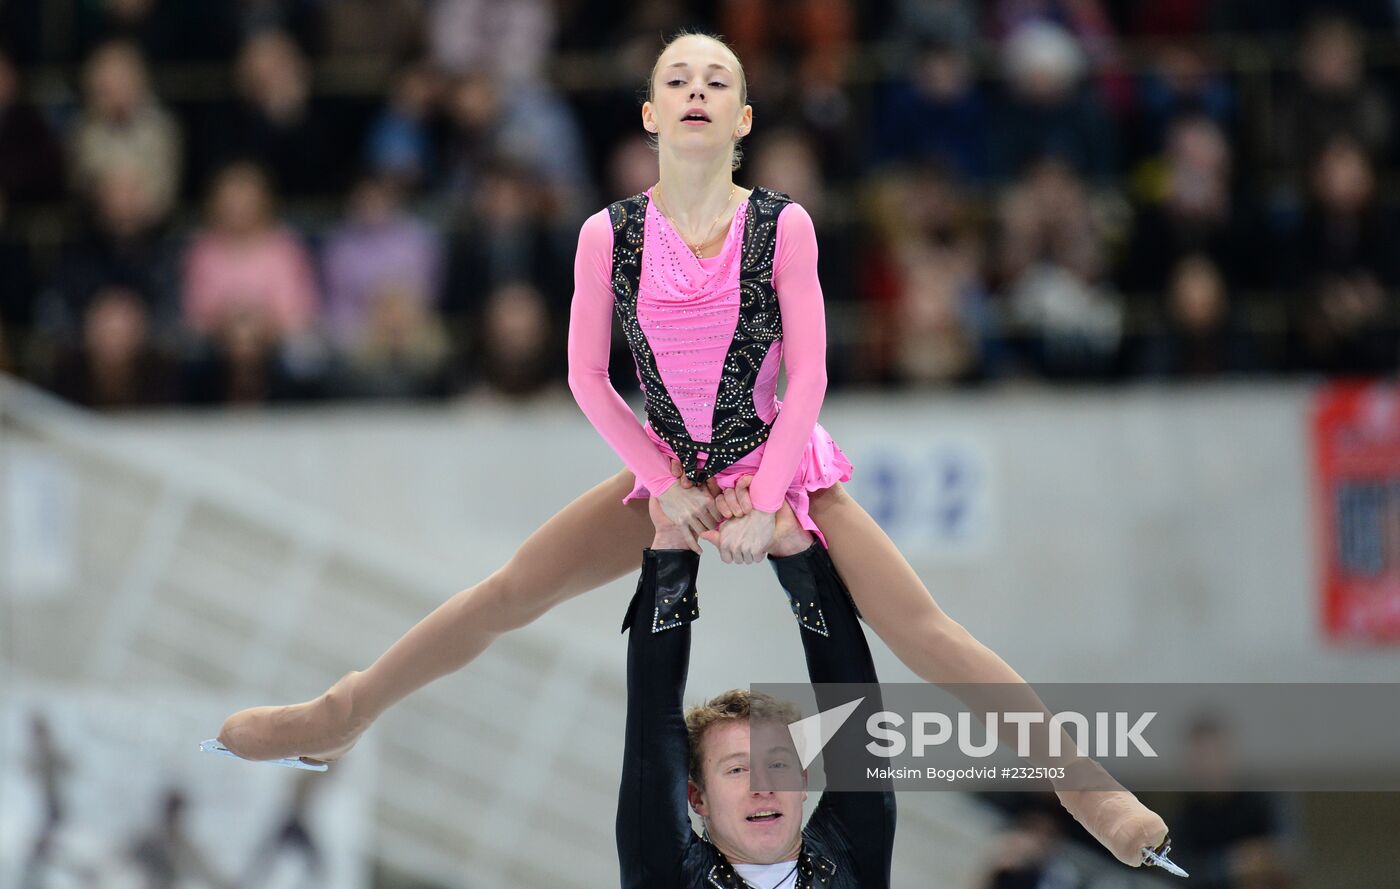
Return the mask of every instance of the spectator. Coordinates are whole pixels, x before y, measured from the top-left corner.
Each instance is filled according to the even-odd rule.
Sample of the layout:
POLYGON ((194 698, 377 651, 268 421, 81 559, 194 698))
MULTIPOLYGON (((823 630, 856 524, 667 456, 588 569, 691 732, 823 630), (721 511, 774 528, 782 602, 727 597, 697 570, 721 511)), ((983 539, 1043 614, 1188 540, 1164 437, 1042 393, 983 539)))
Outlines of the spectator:
POLYGON ((1048 158, 1031 167, 1026 176, 1003 195, 998 208, 1001 238, 995 267, 1012 319, 1021 331, 1020 353, 1023 363, 1043 375, 1055 377, 1102 376, 1114 372, 1122 327, 1122 304, 1105 279, 1106 253, 1103 222, 1095 211, 1083 182, 1061 161, 1048 158))
POLYGON ((1009 52, 1023 29, 1040 25, 1048 25, 1066 34, 1076 43, 1096 81, 1101 100, 1121 118, 1132 104, 1132 87, 1125 68, 1112 21, 1101 0, 995 0, 985 5, 990 7, 990 23, 993 36, 1006 41, 1005 49, 1009 52))
POLYGON ((324 274, 326 289, 325 323, 327 332, 338 345, 347 346, 367 336, 373 319, 380 314, 375 301, 386 292, 419 304, 415 312, 426 318, 434 315, 442 282, 442 249, 438 233, 403 209, 399 188, 390 178, 369 176, 362 179, 351 194, 349 218, 329 235, 324 253, 324 274))
POLYGON ((118 286, 105 286, 87 299, 82 318, 82 339, 80 348, 65 349, 59 358, 52 388, 61 396, 80 405, 97 408, 127 407, 168 403, 176 398, 178 377, 173 365, 155 347, 149 332, 148 298, 135 291, 118 286))
POLYGON ((1376 179, 1372 163, 1360 144, 1345 135, 1331 138, 1312 164, 1310 179, 1310 200, 1294 242, 1287 252, 1296 265, 1290 279, 1308 281, 1329 273, 1349 274, 1359 271, 1367 273, 1388 289, 1400 286, 1400 260, 1395 251, 1395 232, 1389 214, 1377 204, 1376 179))
POLYGON ((253 406, 268 403, 309 398, 319 394, 316 377, 299 368, 267 316, 251 312, 237 312, 227 317, 222 325, 190 355, 183 373, 186 400, 195 405, 253 406))
POLYGON ((545 63, 555 35, 556 24, 553 4, 547 0, 515 0, 509 3, 499 3, 488 0, 431 0, 428 31, 433 61, 445 71, 458 75, 485 70, 495 79, 505 82, 538 81, 544 73, 545 63))
POLYGON ((1092 208, 1086 185, 1066 164, 1055 158, 1046 158, 1031 167, 1023 177, 1004 192, 998 203, 998 218, 1001 235, 993 277, 1009 289, 1014 289, 1018 281, 1042 264, 1057 266, 1086 281, 1095 279, 1102 274, 1106 259, 1103 227, 1092 208))
POLYGON ((1153 53, 1151 67, 1144 73, 1139 89, 1138 113, 1135 122, 1132 151, 1136 158, 1155 158, 1164 150, 1171 122, 1184 117, 1196 115, 1208 117, 1224 132, 1231 132, 1234 109, 1234 95, 1228 80, 1216 67, 1200 45, 1192 43, 1165 43, 1153 53))
POLYGON ((115 167, 138 169, 146 179, 152 204, 158 216, 165 216, 172 207, 180 185, 181 157, 181 134, 177 123, 158 103, 149 90, 145 65, 138 51, 130 44, 115 42, 102 45, 89 60, 85 70, 86 104, 72 143, 73 183, 87 196, 103 173, 115 167))
POLYGON ((343 151, 331 118, 311 99, 311 82, 306 60, 297 44, 285 32, 265 31, 246 41, 235 64, 239 102, 216 123, 209 149, 214 168, 236 161, 250 161, 269 171, 280 194, 296 197, 330 194, 345 182, 352 153, 343 151))
POLYGON ((1236 790, 1238 770, 1229 729, 1215 717, 1203 716, 1191 726, 1187 737, 1189 762, 1194 784, 1210 788, 1186 794, 1181 808, 1173 823, 1173 859, 1191 874, 1191 881, 1204 889, 1287 889, 1293 885, 1290 876, 1293 858, 1288 849, 1297 845, 1286 841, 1284 800, 1277 794, 1236 790))
MULTIPOLYGON (((982 261, 980 235, 965 195, 956 182, 934 166, 911 169, 889 169, 873 182, 868 194, 868 220, 874 238, 861 250, 859 291, 866 319, 861 353, 853 357, 854 373, 859 379, 889 382, 904 378, 928 378, 927 364, 917 372, 909 351, 916 338, 904 334, 903 325, 914 321, 945 340, 941 353, 978 355, 978 332, 965 328, 964 323, 971 321, 982 289, 979 272, 982 261)), ((965 362, 950 378, 961 379, 972 366, 965 362)))
POLYGON ((844 79, 852 50, 855 10, 850 0, 827 0, 815 3, 804 0, 727 0, 720 4, 719 26, 744 63, 748 84, 761 84, 762 105, 769 109, 767 127, 775 124, 802 129, 812 137, 826 179, 849 180, 857 168, 858 153, 851 124, 854 108, 845 89, 844 79))
POLYGON ((546 303, 540 292, 527 284, 511 283, 497 288, 488 298, 480 339, 476 351, 477 376, 489 390, 508 396, 521 397, 536 394, 562 379, 563 369, 557 335, 552 327, 546 303))
POLYGON ((1083 53, 1067 30, 1047 22, 1034 22, 1020 26, 1007 40, 1003 56, 1008 78, 1008 93, 993 122, 993 137, 988 146, 990 170, 998 179, 1008 180, 1020 175, 1028 164, 1045 155, 1055 155, 1083 176, 1101 182, 1117 171, 1115 132, 1094 97, 1079 86, 1085 62, 1083 53))
POLYGON ((980 375, 984 350, 983 334, 987 324, 985 295, 979 279, 959 263, 956 255, 945 249, 915 250, 903 258, 903 288, 898 302, 893 324, 893 378, 899 382, 915 384, 939 384, 971 381, 980 375))
POLYGON ((1193 253, 1179 261, 1172 272, 1165 302, 1157 314, 1157 329, 1145 338, 1139 351, 1139 372, 1151 377, 1204 378, 1248 371, 1254 368, 1256 358, 1249 339, 1241 329, 1222 272, 1208 257, 1193 253))
POLYGON ((467 200, 478 186, 482 169, 495 157, 505 155, 504 144, 501 134, 504 124, 498 84, 491 76, 483 72, 477 72, 457 79, 447 90, 444 108, 450 129, 446 162, 446 184, 458 201, 467 200))
POLYGON ((607 178, 607 196, 610 201, 640 193, 659 181, 659 161, 655 150, 645 137, 639 134, 625 136, 614 145, 608 161, 607 178))
POLYGON ((1233 187, 1232 152, 1223 132, 1213 120, 1200 114, 1179 119, 1169 127, 1165 156, 1145 178, 1145 200, 1135 212, 1119 284, 1135 295, 1159 293, 1165 290, 1170 272, 1185 255, 1203 253, 1221 270, 1231 291, 1273 285, 1277 263, 1268 262, 1267 228, 1233 187))
POLYGON ((372 126, 367 144, 367 160, 372 169, 379 173, 392 175, 404 186, 414 188, 422 186, 435 175, 437 162, 435 147, 434 119, 441 96, 442 85, 436 72, 426 63, 414 63, 402 69, 396 76, 388 102, 372 126))
MULTIPOLYGON (((818 155, 810 137, 795 129, 780 129, 768 133, 755 152, 752 163, 752 181, 788 194, 805 208, 812 218, 821 249, 818 260, 818 269, 828 313, 836 323, 829 330, 851 327, 838 323, 850 313, 857 294, 855 233, 849 224, 841 220, 820 169, 818 155)), ((832 337, 828 345, 828 369, 830 378, 839 384, 847 375, 859 337, 848 335, 832 337)))
POLYGON ((1311 186, 1312 200, 1289 255, 1305 291, 1300 316, 1302 361, 1307 368, 1333 373, 1356 374, 1378 373, 1394 369, 1400 352, 1394 319, 1397 303, 1395 287, 1400 284, 1400 264, 1395 255, 1395 231, 1388 216, 1376 205, 1374 174, 1369 160, 1357 142, 1339 135, 1328 143, 1313 166, 1311 186))
MULTIPOLYGON (((611 64, 608 77, 588 77, 570 97, 577 119, 588 124, 581 128, 587 155, 604 163, 612 156, 619 138, 637 136, 647 140, 637 110, 644 99, 652 67, 662 44, 661 35, 687 19, 687 15, 678 0, 654 0, 646 4, 625 3, 620 0, 564 0, 561 42, 575 45, 590 30, 598 30, 606 36, 589 48, 607 47, 611 64), (600 27, 595 20, 605 14, 610 4, 616 7, 614 17, 600 27)), ((636 193, 609 192, 600 197, 601 203, 636 193)), ((605 165, 594 171, 599 182, 606 186, 608 171, 605 165)), ((580 222, 594 208, 584 206, 577 217, 580 222)))
POLYGON ((1063 854, 1064 838, 1055 817, 1048 812, 1033 808, 1018 815, 1011 829, 997 838, 982 875, 974 885, 979 889, 1084 889, 1091 884, 1090 876, 1063 854))
POLYGON ((290 801, 272 833, 259 844, 237 884, 242 887, 259 887, 268 885, 270 877, 277 872, 277 866, 288 852, 296 854, 304 863, 302 885, 320 886, 326 878, 327 867, 322 846, 313 836, 309 824, 313 798, 317 790, 326 783, 310 773, 302 772, 295 781, 290 801))
POLYGON ((173 299, 176 291, 175 264, 146 176, 136 168, 114 167, 103 172, 93 189, 91 221, 87 230, 65 251, 53 283, 54 295, 63 303, 49 310, 51 320, 59 312, 70 319, 80 318, 87 310, 90 299, 100 290, 113 287, 140 295, 145 315, 160 311, 174 316, 173 299))
POLYGON ((60 144, 45 120, 36 108, 24 101, 19 73, 8 53, 0 48, 0 200, 8 199, 13 202, 53 200, 63 193, 63 156, 60 144))
POLYGON ((526 282, 544 298, 553 326, 563 328, 572 291, 572 265, 546 222, 543 192, 522 167, 496 160, 487 167, 470 212, 463 214, 463 224, 452 244, 444 309, 458 330, 478 328, 487 295, 512 282, 526 282))
POLYGON ((264 174, 251 164, 236 164, 223 171, 215 181, 210 200, 208 227, 196 237, 185 256, 183 314, 186 327, 201 338, 188 371, 190 389, 188 396, 197 403, 252 403, 310 395, 319 367, 310 334, 317 317, 317 297, 312 260, 296 236, 273 215, 271 190, 264 174))
POLYGON ((58 865, 58 838, 68 819, 67 790, 72 784, 74 770, 71 757, 57 743, 48 716, 35 710, 29 718, 30 752, 21 765, 33 776, 43 813, 43 819, 18 879, 21 888, 46 884, 58 865))
POLYGON ((183 319, 189 329, 203 336, 215 332, 231 315, 247 313, 267 319, 270 329, 280 338, 310 331, 317 318, 318 302, 314 273, 309 255, 296 236, 274 216, 272 191, 263 172, 251 164, 234 164, 219 174, 211 190, 207 228, 196 237, 186 253, 183 296, 183 319))
POLYGON ((1346 135, 1358 143, 1373 157, 1387 157, 1394 128, 1389 100, 1379 88, 1366 80, 1362 46, 1356 29, 1344 19, 1329 17, 1316 20, 1304 34, 1300 62, 1300 81, 1277 105, 1275 122, 1269 141, 1275 162, 1294 184, 1299 182, 1332 136, 1346 135))
POLYGON ((934 162, 942 164, 964 180, 977 182, 985 173, 984 103, 972 80, 970 58, 966 50, 956 45, 930 42, 921 47, 911 66, 909 79, 885 89, 878 103, 874 128, 874 161, 879 162, 934 162))
POLYGON ((228 885, 229 881, 217 873, 190 836, 186 818, 188 799, 183 791, 172 787, 164 793, 159 822, 131 845, 130 854, 132 861, 139 866, 143 877, 142 889, 176 889, 192 880, 196 885, 219 887, 228 885))
POLYGON ((450 341, 440 317, 433 313, 422 295, 403 283, 385 281, 370 294, 370 313, 359 336, 348 344, 343 354, 345 370, 344 388, 347 394, 359 397, 388 398, 420 398, 445 396, 449 390, 450 341))
MULTIPOLYGON (((727 0, 719 6, 719 29, 727 36, 737 55, 744 60, 750 81, 764 84, 764 91, 776 109, 784 105, 804 110, 804 118, 819 114, 822 107, 841 115, 842 109, 831 104, 832 93, 839 94, 854 35, 854 9, 848 0, 813 3, 800 0, 727 0)), ((818 116, 812 123, 829 124, 837 122, 818 116)))
MULTIPOLYGON (((818 229, 830 224, 833 209, 820 168, 816 149, 809 137, 796 129, 780 129, 769 133, 753 158, 753 178, 767 187, 787 194, 802 205, 812 217, 818 229)), ((828 240, 822 239, 821 244, 828 245, 828 240)))
POLYGON ((447 185, 460 208, 480 185, 483 170, 499 158, 507 157, 547 187, 544 197, 552 215, 572 219, 584 212, 588 193, 588 166, 577 125, 568 106, 557 95, 543 85, 523 84, 505 85, 487 71, 477 71, 461 77, 448 92, 446 110, 451 131, 446 162, 447 185))

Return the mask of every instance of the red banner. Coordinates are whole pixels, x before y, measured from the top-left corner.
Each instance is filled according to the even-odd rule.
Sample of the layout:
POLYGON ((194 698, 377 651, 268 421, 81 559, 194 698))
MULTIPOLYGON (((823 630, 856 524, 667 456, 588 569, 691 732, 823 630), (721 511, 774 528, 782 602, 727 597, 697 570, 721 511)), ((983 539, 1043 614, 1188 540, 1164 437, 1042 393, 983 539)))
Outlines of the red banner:
POLYGON ((1319 390, 1313 410, 1314 502, 1322 575, 1322 616, 1327 637, 1339 641, 1400 643, 1400 385, 1337 385, 1319 390))

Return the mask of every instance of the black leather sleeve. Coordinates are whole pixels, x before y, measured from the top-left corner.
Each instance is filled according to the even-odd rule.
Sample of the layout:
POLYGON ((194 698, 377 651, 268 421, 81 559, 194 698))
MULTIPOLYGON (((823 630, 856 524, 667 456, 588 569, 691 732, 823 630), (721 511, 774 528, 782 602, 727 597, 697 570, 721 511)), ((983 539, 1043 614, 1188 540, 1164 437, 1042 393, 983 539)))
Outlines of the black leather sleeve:
MULTIPOLYGON (((822 711, 846 702, 851 695, 823 687, 827 683, 878 684, 872 656, 851 597, 824 547, 816 542, 805 553, 769 560, 797 615, 811 683, 815 686, 817 705, 822 711)), ((885 889, 889 886, 896 820, 896 808, 892 782, 884 782, 882 791, 858 792, 824 791, 807 828, 828 838, 833 844, 845 847, 858 872, 861 889, 885 889)), ((825 750, 824 762, 830 771, 833 752, 843 744, 859 743, 859 714, 880 709, 878 689, 874 690, 825 750)))
POLYGON ((689 845, 697 840, 689 820, 687 801, 688 744, 682 709, 691 645, 690 623, 698 616, 696 581, 700 555, 690 550, 650 550, 644 550, 643 569, 623 627, 629 634, 627 668, 627 708, 624 759, 617 811, 616 834, 623 889, 651 889, 681 885, 683 862, 689 845))

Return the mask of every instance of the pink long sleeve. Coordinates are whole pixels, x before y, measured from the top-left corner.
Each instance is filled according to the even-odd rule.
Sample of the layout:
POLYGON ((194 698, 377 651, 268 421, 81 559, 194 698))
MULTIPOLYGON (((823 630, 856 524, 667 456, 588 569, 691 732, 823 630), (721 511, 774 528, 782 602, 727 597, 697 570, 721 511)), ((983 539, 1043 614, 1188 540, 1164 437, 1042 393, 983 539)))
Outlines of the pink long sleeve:
POLYGON ((588 218, 581 228, 575 262, 575 290, 572 298, 568 339, 569 386, 578 404, 594 427, 654 497, 660 495, 677 481, 671 473, 668 459, 656 447, 629 406, 612 385, 608 375, 614 297, 611 281, 612 228, 607 209, 588 218))
POLYGON ((754 508, 774 513, 781 507, 817 421, 827 386, 824 304, 817 269, 818 250, 812 218, 802 206, 792 202, 779 214, 773 281, 779 304, 783 328, 783 359, 788 378, 782 406, 762 453, 760 464, 749 491, 754 508))

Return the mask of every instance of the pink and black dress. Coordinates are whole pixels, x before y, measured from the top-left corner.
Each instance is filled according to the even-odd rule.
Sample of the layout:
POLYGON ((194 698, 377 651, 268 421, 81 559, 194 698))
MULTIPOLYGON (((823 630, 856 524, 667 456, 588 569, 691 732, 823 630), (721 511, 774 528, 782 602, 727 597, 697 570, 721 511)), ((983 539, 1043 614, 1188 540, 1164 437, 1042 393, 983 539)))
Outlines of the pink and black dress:
POLYGON ((669 461, 679 460, 687 477, 698 483, 712 476, 724 489, 753 474, 749 492, 755 508, 775 513, 786 498, 802 526, 825 541, 809 514, 809 493, 849 479, 852 465, 817 420, 826 387, 824 306, 817 274, 817 245, 811 217, 785 194, 758 187, 736 210, 721 252, 713 258, 698 259, 650 200, 650 190, 610 205, 584 222, 578 245, 568 347, 570 387, 585 415, 638 479, 625 501, 661 493, 675 483, 669 461), (621 321, 645 397, 646 424, 640 424, 607 375, 613 311, 621 321), (784 401, 775 398, 779 366, 785 364, 788 382, 784 401))

